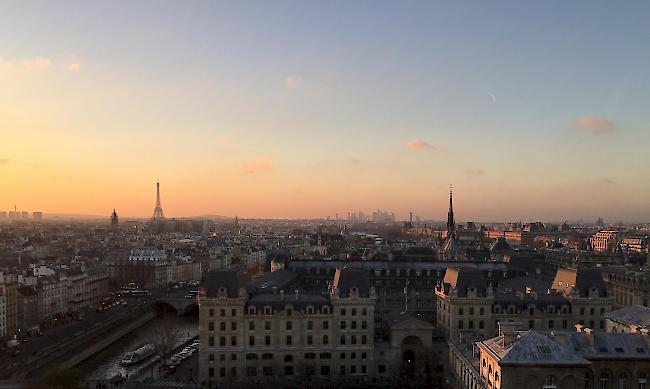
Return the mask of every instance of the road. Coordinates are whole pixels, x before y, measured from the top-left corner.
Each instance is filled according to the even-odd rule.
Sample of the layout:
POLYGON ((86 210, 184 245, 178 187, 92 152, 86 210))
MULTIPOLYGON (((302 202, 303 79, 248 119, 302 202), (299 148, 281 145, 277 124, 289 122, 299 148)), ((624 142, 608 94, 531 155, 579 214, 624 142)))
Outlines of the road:
POLYGON ((83 319, 79 321, 69 320, 59 325, 42 330, 42 336, 36 336, 17 346, 0 352, 0 377, 9 378, 15 378, 26 375, 36 362, 41 362, 49 356, 55 357, 58 352, 59 345, 69 343, 75 344, 75 339, 105 326, 110 323, 118 323, 139 313, 150 310, 152 302, 157 298, 165 295, 165 290, 153 292, 150 296, 126 298, 126 305, 118 304, 101 312, 89 311, 83 313, 83 319), (18 356, 14 355, 18 351, 18 356))

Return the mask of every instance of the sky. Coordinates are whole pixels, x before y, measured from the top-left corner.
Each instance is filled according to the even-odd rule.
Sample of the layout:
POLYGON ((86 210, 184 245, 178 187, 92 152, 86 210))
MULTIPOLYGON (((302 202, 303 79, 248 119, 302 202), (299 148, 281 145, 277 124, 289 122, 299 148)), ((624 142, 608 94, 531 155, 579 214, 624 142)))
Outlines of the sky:
POLYGON ((168 218, 212 214, 252 218, 316 218, 356 211, 389 210, 402 220, 411 211, 425 219, 445 219, 450 185, 454 187, 455 213, 458 220, 497 221, 565 221, 569 219, 650 222, 650 1, 408 1, 203 1, 0 1, 0 208, 59 213, 109 215, 114 207, 122 217, 147 217, 154 211, 156 180, 161 182, 162 206, 168 218))

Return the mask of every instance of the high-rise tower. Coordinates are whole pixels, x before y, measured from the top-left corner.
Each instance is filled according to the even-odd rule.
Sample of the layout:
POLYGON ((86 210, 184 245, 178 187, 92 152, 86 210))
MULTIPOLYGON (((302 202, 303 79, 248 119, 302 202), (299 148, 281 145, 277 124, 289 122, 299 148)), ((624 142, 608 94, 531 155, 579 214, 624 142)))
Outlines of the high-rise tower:
POLYGON ((453 209, 453 194, 451 186, 450 188, 449 207, 447 225, 447 237, 450 238, 455 239, 455 223, 453 209))
POLYGON ((158 181, 156 184, 157 187, 156 204, 153 215, 153 220, 161 220, 165 219, 165 218, 162 207, 161 208, 160 191, 160 186, 158 181))

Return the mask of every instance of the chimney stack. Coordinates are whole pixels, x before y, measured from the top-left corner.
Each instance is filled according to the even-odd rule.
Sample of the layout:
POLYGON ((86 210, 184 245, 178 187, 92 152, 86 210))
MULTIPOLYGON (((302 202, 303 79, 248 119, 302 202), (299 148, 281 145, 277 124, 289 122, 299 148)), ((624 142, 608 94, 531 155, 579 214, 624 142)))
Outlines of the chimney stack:
POLYGON ((295 296, 296 302, 299 298, 299 290, 297 289, 295 289, 294 292, 295 294, 295 296))
POLYGON ((284 301, 285 290, 284 292, 284 290, 280 290, 281 300, 284 301))
POLYGON ((521 322, 509 322, 499 321, 499 334, 503 336, 503 345, 504 349, 511 347, 518 338, 518 330, 521 328, 522 324, 521 322))

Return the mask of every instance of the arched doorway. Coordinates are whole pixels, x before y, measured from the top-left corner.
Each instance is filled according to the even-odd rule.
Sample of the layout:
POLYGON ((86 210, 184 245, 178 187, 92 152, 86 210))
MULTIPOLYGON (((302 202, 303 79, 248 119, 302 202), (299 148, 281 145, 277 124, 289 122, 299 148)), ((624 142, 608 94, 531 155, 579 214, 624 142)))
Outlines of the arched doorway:
POLYGON ((423 365, 422 357, 423 353, 423 343, 419 337, 415 336, 407 336, 402 342, 401 349, 402 361, 401 372, 403 376, 412 376, 418 374, 423 365))

